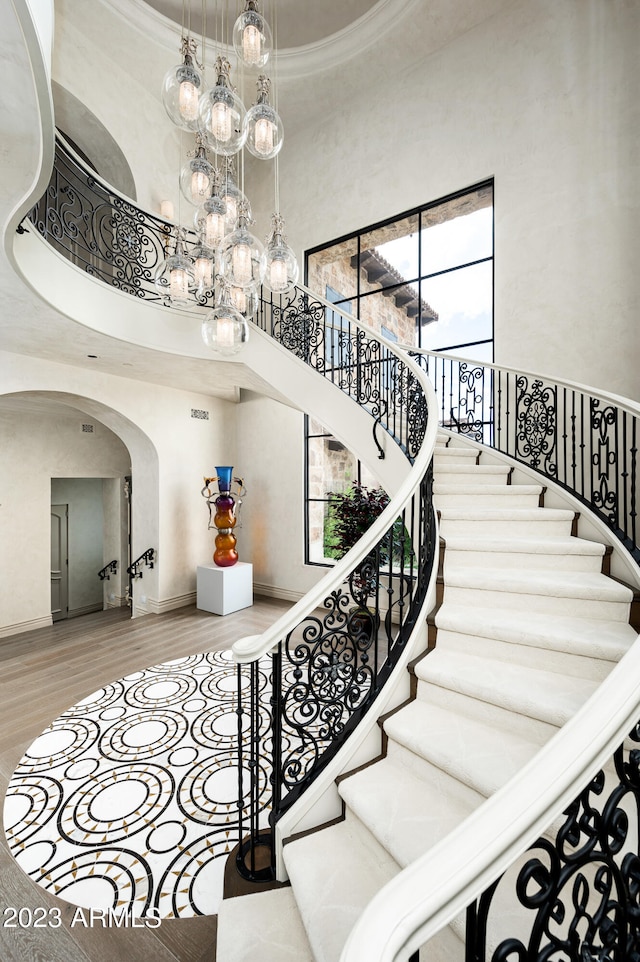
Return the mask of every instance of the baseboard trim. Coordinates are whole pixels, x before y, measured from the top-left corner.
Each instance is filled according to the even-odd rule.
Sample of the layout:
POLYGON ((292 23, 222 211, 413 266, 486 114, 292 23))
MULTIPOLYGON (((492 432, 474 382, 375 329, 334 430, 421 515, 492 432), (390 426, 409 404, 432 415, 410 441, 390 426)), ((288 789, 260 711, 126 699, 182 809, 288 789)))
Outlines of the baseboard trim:
POLYGON ((304 596, 307 592, 300 592, 271 585, 254 582, 254 593, 264 597, 268 597, 287 601, 296 602, 304 596))
POLYGON ((14 634, 17 634, 46 627, 50 627, 53 623, 51 614, 43 617, 31 619, 27 621, 16 623, 12 625, 8 625, 0 628, 0 638, 4 638, 14 634))
POLYGON ((146 605, 136 606, 142 612, 160 614, 183 607, 196 604, 196 591, 192 591, 184 594, 161 600, 148 598, 146 605))
POLYGON ((104 606, 105 610, 108 610, 123 607, 127 605, 127 600, 125 595, 121 596, 115 595, 113 601, 106 601, 104 606))

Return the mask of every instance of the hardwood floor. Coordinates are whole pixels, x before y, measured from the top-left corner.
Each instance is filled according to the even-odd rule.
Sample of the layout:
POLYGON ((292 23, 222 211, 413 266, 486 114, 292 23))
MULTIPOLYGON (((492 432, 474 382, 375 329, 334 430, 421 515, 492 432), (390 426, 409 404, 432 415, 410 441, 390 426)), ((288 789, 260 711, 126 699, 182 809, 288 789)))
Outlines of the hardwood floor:
MULTIPOLYGON (((62 712, 108 682, 160 662, 194 653, 229 648, 238 638, 263 631, 290 605, 286 602, 258 598, 252 607, 221 617, 187 607, 161 616, 150 615, 131 621, 128 609, 117 609, 57 623, 52 627, 11 636, 0 641, 0 782, 2 801, 14 769, 31 742, 62 712)), ((216 917, 164 920, 159 927, 118 928, 97 923, 90 927, 87 911, 85 927, 72 906, 39 888, 15 863, 2 832, 0 850, 0 960, 8 962, 215 962, 216 917), (32 910, 41 907, 45 910, 60 908, 61 925, 52 928, 46 923, 55 922, 55 912, 39 918, 42 926, 6 927, 12 918, 9 908, 32 910)), ((29 913, 24 911, 21 918, 28 923, 29 913)))

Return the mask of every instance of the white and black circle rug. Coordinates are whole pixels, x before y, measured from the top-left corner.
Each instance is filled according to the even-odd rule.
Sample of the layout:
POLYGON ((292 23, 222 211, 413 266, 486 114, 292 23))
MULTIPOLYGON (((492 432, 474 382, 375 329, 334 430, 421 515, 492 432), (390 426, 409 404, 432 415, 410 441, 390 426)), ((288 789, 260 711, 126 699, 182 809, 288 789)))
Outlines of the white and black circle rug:
MULTIPOLYGON (((58 717, 28 748, 9 783, 4 808, 4 827, 11 851, 21 868, 39 885, 69 902, 82 907, 126 910, 141 918, 151 911, 158 918, 216 914, 221 897, 225 859, 238 840, 237 673, 228 650, 176 659, 129 675, 100 689, 58 717)), ((261 771, 262 791, 266 795, 267 772, 261 771)))

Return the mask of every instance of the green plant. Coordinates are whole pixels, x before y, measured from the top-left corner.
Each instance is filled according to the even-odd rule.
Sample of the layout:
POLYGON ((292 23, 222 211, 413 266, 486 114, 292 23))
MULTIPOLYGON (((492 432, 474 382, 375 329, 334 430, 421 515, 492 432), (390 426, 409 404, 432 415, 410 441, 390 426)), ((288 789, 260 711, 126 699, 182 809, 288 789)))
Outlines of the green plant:
POLYGON ((355 481, 345 493, 327 492, 330 499, 325 528, 325 555, 339 560, 363 536, 371 525, 389 503, 389 497, 382 488, 370 489, 355 481))
MULTIPOLYGON (((330 500, 324 528, 324 549, 325 557, 339 560, 365 533, 390 502, 389 495, 380 487, 371 489, 355 481, 345 493, 328 492, 330 500)), ((408 564, 411 553, 411 546, 408 534, 404 530, 402 521, 399 517, 394 524, 388 537, 392 543, 392 552, 394 563, 399 563, 402 554, 404 565, 408 564)), ((382 543, 380 549, 380 563, 386 563, 389 557, 389 541, 382 543)))

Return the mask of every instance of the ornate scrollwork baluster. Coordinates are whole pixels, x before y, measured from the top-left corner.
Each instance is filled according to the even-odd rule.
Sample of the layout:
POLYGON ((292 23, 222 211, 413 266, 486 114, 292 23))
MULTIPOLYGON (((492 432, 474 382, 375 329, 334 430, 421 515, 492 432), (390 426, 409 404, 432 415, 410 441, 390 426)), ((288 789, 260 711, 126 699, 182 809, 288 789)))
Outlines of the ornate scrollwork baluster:
POLYGON ((590 398, 590 423, 592 434, 592 446, 591 461, 595 474, 591 497, 594 504, 606 518, 613 528, 619 527, 618 514, 618 454, 616 433, 617 429, 617 409, 611 405, 601 407, 601 402, 596 398, 590 398))
MULTIPOLYGON (((613 758, 614 766, 598 772, 566 811, 564 820, 554 837, 539 838, 531 848, 515 880, 517 902, 522 908, 519 918, 524 935, 502 938, 490 957, 493 962, 550 962, 557 959, 572 962, 640 962, 640 749, 620 746, 613 758)), ((499 919, 503 902, 505 887, 511 883, 508 872, 469 910, 468 923, 467 962, 479 962, 486 958, 487 931, 491 929, 492 913, 499 919)), ((628 738, 635 743, 640 742, 640 728, 638 724, 628 738)), ((515 917, 515 910, 510 902, 509 917, 515 917)))
POLYGON ((529 384, 529 379, 523 375, 519 375, 516 380, 516 457, 551 476, 557 474, 555 433, 556 421, 556 387, 546 386, 541 380, 535 379, 529 384))

